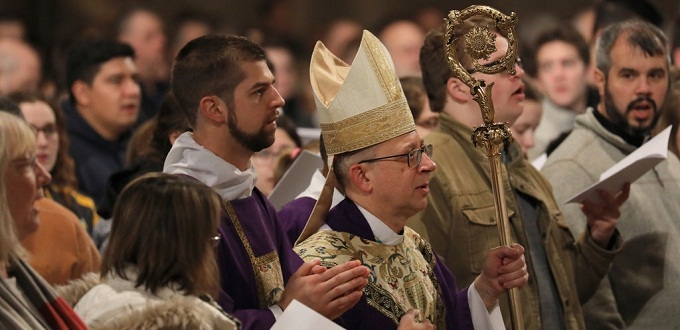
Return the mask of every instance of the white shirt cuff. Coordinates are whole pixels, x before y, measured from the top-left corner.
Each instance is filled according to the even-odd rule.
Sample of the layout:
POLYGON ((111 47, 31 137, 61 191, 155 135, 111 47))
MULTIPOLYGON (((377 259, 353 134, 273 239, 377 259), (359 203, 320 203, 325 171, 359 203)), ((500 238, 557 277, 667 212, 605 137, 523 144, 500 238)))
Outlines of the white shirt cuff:
POLYGON ((471 314, 474 329, 488 329, 501 330, 506 329, 503 320, 502 314, 501 314, 498 302, 489 313, 484 302, 475 287, 474 283, 469 287, 467 296, 471 314))
POLYGON ((283 311, 281 307, 277 304, 270 306, 269 309, 273 314, 276 320, 282 315, 283 311))

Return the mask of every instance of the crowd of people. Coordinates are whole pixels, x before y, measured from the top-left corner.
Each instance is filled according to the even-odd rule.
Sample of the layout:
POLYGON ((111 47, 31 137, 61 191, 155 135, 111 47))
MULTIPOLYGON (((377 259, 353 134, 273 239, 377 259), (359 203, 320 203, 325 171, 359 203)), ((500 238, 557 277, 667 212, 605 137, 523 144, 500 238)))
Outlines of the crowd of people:
POLYGON ((500 149, 500 172, 513 244, 500 246, 491 170, 486 153, 472 144, 471 135, 484 121, 476 95, 447 61, 445 12, 427 10, 388 20, 372 29, 346 17, 332 22, 310 52, 283 32, 250 27, 228 34, 195 14, 179 17, 170 36, 166 20, 150 7, 132 7, 121 13, 111 37, 72 39, 58 73, 45 73, 41 47, 30 43, 22 20, 0 14, 0 302, 0 327, 30 329, 117 329, 121 328, 270 329, 294 300, 347 329, 515 329, 508 289, 516 290, 524 329, 569 329, 674 328, 680 321, 674 302, 680 291, 680 222, 676 221, 680 192, 679 125, 680 113, 680 14, 665 34, 659 12, 645 1, 601 0, 572 21, 549 22, 529 35, 522 35, 514 73, 487 74, 477 69, 494 65, 508 52, 510 39, 494 20, 474 16, 450 32, 458 37, 483 27, 493 35, 494 46, 486 58, 476 59, 466 52, 465 38, 451 39, 457 60, 471 77, 493 87, 494 122, 505 122, 514 135, 500 149), (635 181, 575 204, 568 200, 600 179, 600 175, 668 127, 673 125, 667 157, 635 181), (318 155, 322 166, 313 173, 306 188, 279 209, 267 199, 289 168, 304 149, 318 155))

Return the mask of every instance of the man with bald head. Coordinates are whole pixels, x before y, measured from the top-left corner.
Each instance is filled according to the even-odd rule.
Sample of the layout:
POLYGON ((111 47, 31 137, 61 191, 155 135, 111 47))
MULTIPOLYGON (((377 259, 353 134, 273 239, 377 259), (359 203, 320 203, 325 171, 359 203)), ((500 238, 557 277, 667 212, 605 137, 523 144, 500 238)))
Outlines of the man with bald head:
POLYGON ((379 34, 380 41, 384 44, 391 56, 395 66, 398 77, 413 76, 421 76, 419 60, 420 49, 425 39, 425 32, 420 26, 413 22, 408 20, 397 20, 390 23, 383 28, 379 34))
POLYGON ((38 52, 31 46, 23 41, 12 39, 4 39, 0 41, 0 95, 8 95, 11 93, 19 91, 33 91, 38 89, 41 78, 41 61, 38 52))

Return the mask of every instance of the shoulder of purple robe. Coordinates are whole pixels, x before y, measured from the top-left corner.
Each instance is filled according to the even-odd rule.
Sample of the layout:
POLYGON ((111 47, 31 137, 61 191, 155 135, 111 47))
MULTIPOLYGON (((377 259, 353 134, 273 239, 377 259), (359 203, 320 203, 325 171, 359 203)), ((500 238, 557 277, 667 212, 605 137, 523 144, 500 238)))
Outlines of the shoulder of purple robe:
POLYGON ((290 244, 293 245, 302 232, 316 203, 316 200, 310 197, 302 197, 292 201, 285 205, 279 210, 277 215, 283 231, 285 232, 290 244))
POLYGON ((330 210, 326 218, 326 224, 335 231, 351 233, 367 240, 375 241, 375 237, 367 221, 354 202, 347 198, 346 198, 330 210))

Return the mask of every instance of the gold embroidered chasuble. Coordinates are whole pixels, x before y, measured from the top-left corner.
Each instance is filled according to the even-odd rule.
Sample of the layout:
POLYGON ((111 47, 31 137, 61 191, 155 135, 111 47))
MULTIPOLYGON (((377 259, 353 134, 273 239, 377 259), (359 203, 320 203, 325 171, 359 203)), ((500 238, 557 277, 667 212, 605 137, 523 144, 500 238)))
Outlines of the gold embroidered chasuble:
POLYGON ((321 259, 321 265, 329 268, 353 260, 360 260, 362 264, 370 270, 368 284, 363 292, 368 304, 398 324, 402 316, 410 309, 418 309, 422 318, 428 319, 440 329, 445 329, 445 311, 438 284, 433 271, 436 260, 430 246, 414 231, 407 227, 404 229, 403 242, 396 245, 389 245, 365 239, 349 233, 329 230, 322 230, 295 247, 295 251, 306 261, 321 259))

